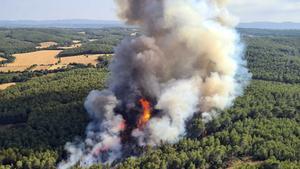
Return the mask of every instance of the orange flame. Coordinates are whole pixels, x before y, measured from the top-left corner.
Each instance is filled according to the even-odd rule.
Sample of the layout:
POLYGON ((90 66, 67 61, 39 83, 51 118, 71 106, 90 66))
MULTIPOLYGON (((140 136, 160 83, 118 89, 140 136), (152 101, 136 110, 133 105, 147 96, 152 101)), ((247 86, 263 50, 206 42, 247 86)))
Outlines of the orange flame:
POLYGON ((118 128, 122 131, 125 130, 126 126, 126 125, 125 121, 123 121, 119 124, 118 128))
POLYGON ((144 126, 150 119, 151 117, 151 112, 152 114, 151 109, 150 102, 145 99, 140 99, 139 101, 143 108, 143 112, 139 119, 137 123, 138 128, 140 128, 144 126))

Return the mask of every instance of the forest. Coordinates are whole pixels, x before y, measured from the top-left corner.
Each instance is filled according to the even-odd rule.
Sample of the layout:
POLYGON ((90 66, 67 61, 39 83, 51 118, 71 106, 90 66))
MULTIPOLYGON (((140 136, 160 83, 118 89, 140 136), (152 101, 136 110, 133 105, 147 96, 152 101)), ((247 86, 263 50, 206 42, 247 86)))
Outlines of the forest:
MULTIPOLYGON (((219 113, 217 117, 208 123, 204 123, 201 116, 197 115, 186 123, 188 130, 186 137, 174 145, 166 144, 159 147, 144 147, 141 156, 122 159, 110 165, 95 165, 90 169, 107 169, 111 168, 122 169, 217 169, 221 168, 248 169, 300 169, 300 31, 283 31, 248 29, 239 29, 245 44, 245 57, 248 62, 248 66, 253 77, 243 96, 239 97, 231 108, 219 113)), ((85 128, 89 120, 83 105, 84 100, 90 91, 94 89, 102 89, 106 87, 106 80, 109 73, 106 64, 96 67, 80 66, 73 68, 52 72, 37 71, 33 72, 5 73, 0 73, 0 83, 18 82, 16 86, 0 91, 0 169, 54 169, 61 160, 66 158, 67 154, 63 149, 66 142, 79 138, 83 139, 85 135, 85 128)), ((67 51, 61 57, 94 50, 111 53, 114 47, 121 39, 135 30, 123 28, 105 29, 75 30, 38 30, 44 33, 37 33, 36 38, 28 37, 22 33, 13 37, 21 41, 26 40, 19 49, 26 50, 31 48, 30 44, 42 41, 38 37, 47 32, 54 34, 53 39, 60 43, 67 43, 71 33, 60 40, 60 35, 66 32, 73 32, 84 31, 88 32, 85 38, 93 38, 98 37, 100 43, 88 42, 76 51, 67 51)), ((8 45, 4 51, 0 46, 3 52, 14 50, 8 45)), ((11 30, 2 30, 8 35, 11 30)), ((77 165, 74 169, 81 169, 77 165)), ((32 30, 21 30, 26 32, 32 30)))

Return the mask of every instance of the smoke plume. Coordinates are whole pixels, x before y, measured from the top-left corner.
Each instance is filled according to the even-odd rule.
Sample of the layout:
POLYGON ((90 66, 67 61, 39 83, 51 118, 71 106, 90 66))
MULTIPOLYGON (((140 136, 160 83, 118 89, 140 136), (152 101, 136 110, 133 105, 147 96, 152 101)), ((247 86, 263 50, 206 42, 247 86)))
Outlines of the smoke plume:
POLYGON ((96 163, 110 163, 122 157, 126 144, 135 144, 139 146, 156 146, 162 143, 175 143, 186 134, 185 125, 186 121, 192 118, 195 113, 201 113, 205 122, 210 120, 217 114, 217 110, 222 110, 231 106, 235 98, 241 95, 250 78, 243 56, 243 47, 239 35, 234 28, 237 22, 235 18, 231 16, 226 8, 228 0, 115 0, 119 7, 119 15, 127 24, 139 26, 146 34, 135 39, 127 38, 116 48, 114 57, 110 67, 109 89, 102 91, 92 91, 86 99, 85 106, 92 120, 87 129, 87 137, 84 143, 78 145, 68 144, 67 149, 71 154, 70 158, 59 165, 61 169, 67 168, 79 162, 81 166, 86 167, 96 163), (151 107, 148 111, 139 103, 140 99, 146 100, 151 107))

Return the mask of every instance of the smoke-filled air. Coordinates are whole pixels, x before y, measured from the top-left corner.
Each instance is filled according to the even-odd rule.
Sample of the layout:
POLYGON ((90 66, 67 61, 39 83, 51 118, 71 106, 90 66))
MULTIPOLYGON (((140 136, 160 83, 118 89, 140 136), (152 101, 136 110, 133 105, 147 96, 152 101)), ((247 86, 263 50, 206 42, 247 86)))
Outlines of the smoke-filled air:
POLYGON ((108 89, 101 91, 91 91, 85 102, 85 107, 90 116, 91 121, 86 130, 86 140, 81 143, 68 143, 65 148, 70 154, 69 158, 59 164, 58 168, 65 169, 77 164, 83 167, 88 167, 97 163, 111 163, 125 157, 137 155, 136 148, 146 146, 158 146, 163 143, 176 143, 186 134, 185 123, 196 114, 201 114, 205 123, 216 117, 219 111, 232 106, 234 99, 241 95, 250 78, 243 56, 243 45, 240 41, 239 35, 234 28, 237 23, 237 19, 231 16, 226 7, 228 0, 117 0, 119 17, 129 25, 137 26, 142 30, 144 35, 134 39, 130 38, 125 39, 115 48, 115 54, 110 66, 110 76, 108 82, 108 89))

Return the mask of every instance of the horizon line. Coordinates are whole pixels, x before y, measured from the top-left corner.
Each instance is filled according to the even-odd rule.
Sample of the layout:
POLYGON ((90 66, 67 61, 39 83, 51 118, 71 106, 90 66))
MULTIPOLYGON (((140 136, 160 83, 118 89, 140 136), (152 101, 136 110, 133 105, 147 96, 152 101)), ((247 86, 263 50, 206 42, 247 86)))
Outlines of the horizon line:
MULTIPOLYGON (((122 20, 118 19, 90 19, 78 18, 74 18, 72 19, 0 19, 0 21, 16 22, 19 21, 31 21, 35 22, 52 21, 102 21, 119 22, 123 22, 122 20)), ((246 21, 244 22, 242 21, 238 23, 240 24, 255 23, 279 23, 277 24, 284 23, 300 23, 300 22, 294 21, 246 21)))

